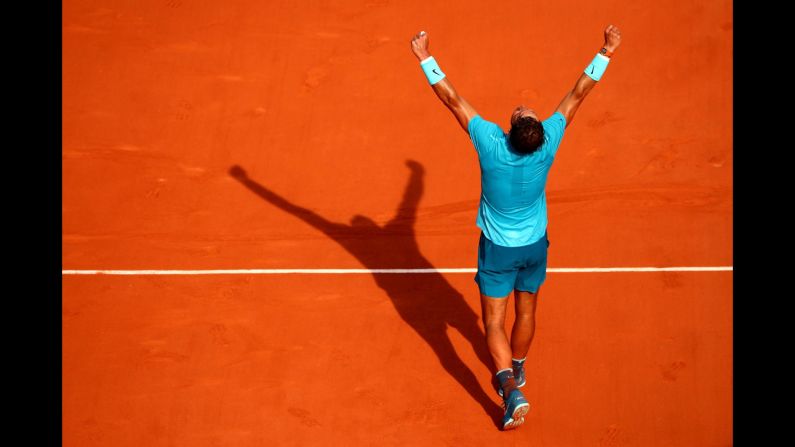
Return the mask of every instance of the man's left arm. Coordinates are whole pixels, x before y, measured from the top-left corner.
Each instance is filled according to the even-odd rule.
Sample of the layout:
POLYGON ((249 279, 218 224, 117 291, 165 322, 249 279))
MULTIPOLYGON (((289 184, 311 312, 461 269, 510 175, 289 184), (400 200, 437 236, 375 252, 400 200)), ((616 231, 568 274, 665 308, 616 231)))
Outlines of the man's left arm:
POLYGON ((412 51, 419 60, 432 88, 437 96, 454 115, 460 125, 465 132, 469 133, 468 126, 471 119, 478 115, 474 108, 462 97, 457 93, 452 84, 446 76, 441 70, 435 60, 431 55, 428 49, 428 35, 423 30, 411 40, 412 51))

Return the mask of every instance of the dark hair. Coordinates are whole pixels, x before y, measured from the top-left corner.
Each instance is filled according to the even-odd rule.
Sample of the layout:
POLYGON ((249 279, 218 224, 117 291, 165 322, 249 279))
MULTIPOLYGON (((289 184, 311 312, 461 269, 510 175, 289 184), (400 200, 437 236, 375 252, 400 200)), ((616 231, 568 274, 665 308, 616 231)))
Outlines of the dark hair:
POLYGON ((510 129, 510 142, 513 148, 518 152, 522 154, 530 154, 536 151, 542 144, 544 140, 544 130, 542 124, 537 120, 528 116, 524 116, 517 119, 510 129))

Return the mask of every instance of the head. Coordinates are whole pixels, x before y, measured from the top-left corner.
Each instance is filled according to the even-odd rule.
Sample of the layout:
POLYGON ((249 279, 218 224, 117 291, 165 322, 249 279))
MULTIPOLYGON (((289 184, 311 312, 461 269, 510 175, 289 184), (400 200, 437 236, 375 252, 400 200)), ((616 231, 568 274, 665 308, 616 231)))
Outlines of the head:
POLYGON ((524 154, 530 154, 536 151, 542 144, 544 140, 544 131, 535 111, 520 104, 513 112, 511 118, 511 128, 509 134, 511 145, 517 152, 524 154))
POLYGON ((362 215, 356 214, 350 220, 352 226, 360 229, 365 228, 378 228, 378 225, 371 219, 367 217, 362 215))

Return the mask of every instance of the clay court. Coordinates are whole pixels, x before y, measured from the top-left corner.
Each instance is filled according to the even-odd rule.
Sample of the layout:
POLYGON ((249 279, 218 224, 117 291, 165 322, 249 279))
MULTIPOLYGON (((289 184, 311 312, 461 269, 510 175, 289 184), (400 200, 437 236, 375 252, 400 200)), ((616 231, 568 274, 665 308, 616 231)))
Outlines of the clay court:
POLYGON ((63 2, 63 446, 438 446, 727 446, 733 443, 732 2, 581 2, 305 1, 68 1, 63 2), (511 110, 523 103, 548 118, 601 46, 606 25, 619 25, 624 41, 566 131, 547 184, 550 250, 547 280, 539 295, 536 335, 528 356, 525 395, 532 406, 522 428, 500 432, 501 400, 494 391, 474 275, 480 230, 475 225, 480 189, 479 159, 468 137, 433 92, 410 49, 411 36, 424 29, 430 37, 430 50, 456 89, 486 119, 508 129, 511 110))

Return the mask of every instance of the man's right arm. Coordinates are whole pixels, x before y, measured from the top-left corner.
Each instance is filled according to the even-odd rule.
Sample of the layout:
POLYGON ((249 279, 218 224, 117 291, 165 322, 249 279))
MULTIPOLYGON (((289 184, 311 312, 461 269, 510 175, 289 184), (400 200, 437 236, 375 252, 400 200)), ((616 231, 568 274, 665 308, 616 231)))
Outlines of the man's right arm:
MULTIPOLYGON (((565 118, 567 127, 571 122, 581 103, 595 85, 599 76, 594 79, 594 66, 590 66, 586 71, 581 74, 573 89, 567 93, 555 111, 560 112, 565 118), (587 73, 590 68, 591 73, 587 73)), ((606 51, 605 57, 611 57, 613 53, 621 43, 621 37, 619 29, 613 25, 609 25, 604 32, 605 39, 603 47, 606 51)))

